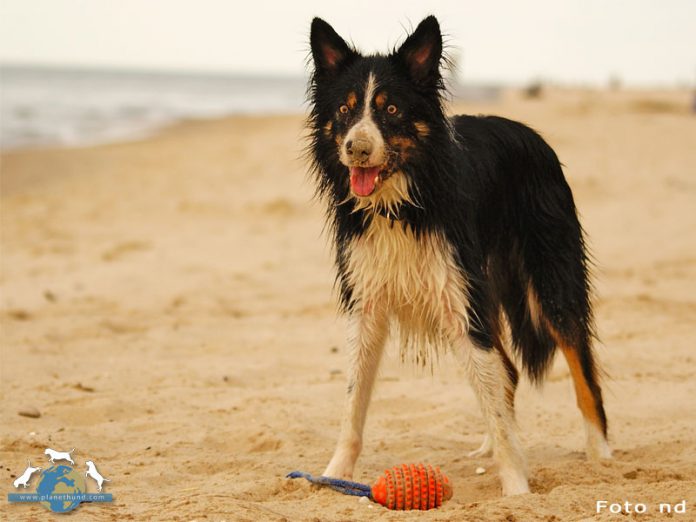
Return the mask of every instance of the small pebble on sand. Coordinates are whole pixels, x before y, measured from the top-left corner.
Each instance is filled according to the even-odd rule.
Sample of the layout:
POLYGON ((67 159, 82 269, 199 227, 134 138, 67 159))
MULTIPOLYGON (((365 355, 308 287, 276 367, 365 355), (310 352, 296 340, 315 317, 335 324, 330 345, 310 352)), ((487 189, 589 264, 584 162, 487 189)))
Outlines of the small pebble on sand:
POLYGON ((21 416, 32 418, 37 418, 41 417, 41 414, 39 410, 33 407, 29 407, 27 408, 19 409, 18 414, 21 416))
POLYGON ((482 467, 479 467, 475 469, 476 474, 481 475, 485 473, 486 473, 486 469, 482 467))

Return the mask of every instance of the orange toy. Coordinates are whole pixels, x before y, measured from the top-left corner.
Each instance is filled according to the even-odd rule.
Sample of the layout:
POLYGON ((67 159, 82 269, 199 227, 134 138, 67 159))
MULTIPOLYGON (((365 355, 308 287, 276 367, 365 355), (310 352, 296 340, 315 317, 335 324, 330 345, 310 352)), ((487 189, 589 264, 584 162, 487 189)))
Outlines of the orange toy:
POLYGON ((366 496, 372 500, 392 510, 426 510, 440 507, 444 501, 449 500, 452 496, 452 488, 447 476, 442 473, 439 468, 421 464, 405 464, 389 469, 370 486, 369 485, 322 476, 314 477, 306 473, 296 471, 286 475, 290 478, 304 478, 315 484, 328 486, 342 493, 357 496, 366 496))

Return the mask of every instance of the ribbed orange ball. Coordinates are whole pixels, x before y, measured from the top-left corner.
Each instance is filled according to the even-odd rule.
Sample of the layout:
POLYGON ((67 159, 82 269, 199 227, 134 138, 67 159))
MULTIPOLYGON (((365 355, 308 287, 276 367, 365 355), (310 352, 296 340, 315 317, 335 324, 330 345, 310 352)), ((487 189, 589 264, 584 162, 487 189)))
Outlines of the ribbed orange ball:
POLYGON ((440 507, 444 501, 449 500, 452 496, 452 488, 447 476, 442 473, 438 467, 434 468, 430 465, 418 464, 405 464, 386 470, 383 476, 379 477, 371 487, 371 498, 376 502, 392 510, 426 510, 440 507))

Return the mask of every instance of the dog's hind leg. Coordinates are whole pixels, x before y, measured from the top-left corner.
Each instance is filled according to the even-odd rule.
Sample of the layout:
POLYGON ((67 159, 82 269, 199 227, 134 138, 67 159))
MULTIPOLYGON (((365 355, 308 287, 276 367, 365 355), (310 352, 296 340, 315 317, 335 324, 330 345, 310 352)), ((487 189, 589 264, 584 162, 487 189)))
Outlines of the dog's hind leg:
POLYGON ((339 439, 333 456, 323 475, 336 478, 351 479, 356 461, 362 449, 363 429, 375 379, 388 331, 388 319, 385 311, 371 304, 365 304, 355 320, 355 332, 352 341, 352 360, 344 415, 339 439))
POLYGON ((590 345, 565 343, 561 337, 558 341, 562 352, 568 364, 573 381, 576 395, 577 404, 582 413, 585 422, 587 455, 592 459, 609 459, 612 455, 607 440, 607 420, 603 404, 602 393, 597 377, 597 371, 590 345))
MULTIPOLYGON (((570 313, 571 306, 543 293, 537 297, 535 291, 529 291, 530 307, 536 310, 537 318, 536 322, 538 330, 547 334, 561 350, 567 362, 574 385, 577 405, 583 416, 585 424, 587 456, 592 459, 602 459, 611 458, 611 450, 607 442, 607 419, 603 404, 602 393, 598 377, 598 368, 592 351, 591 316, 588 305, 570 313)), ((589 302, 582 292, 583 299, 577 298, 576 302, 589 302)))

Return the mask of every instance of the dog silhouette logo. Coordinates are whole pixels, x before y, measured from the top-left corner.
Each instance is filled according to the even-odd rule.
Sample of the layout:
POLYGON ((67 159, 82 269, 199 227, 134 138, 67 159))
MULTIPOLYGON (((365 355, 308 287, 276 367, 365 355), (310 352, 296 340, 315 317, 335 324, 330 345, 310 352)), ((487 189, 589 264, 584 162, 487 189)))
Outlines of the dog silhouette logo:
POLYGON ((13 483, 14 487, 18 489, 21 485, 26 489, 30 480, 32 475, 36 472, 41 470, 41 467, 32 467, 30 462, 31 461, 27 460, 28 466, 24 471, 13 483))
POLYGON ((75 451, 75 447, 69 452, 62 452, 56 451, 48 447, 44 452, 45 455, 49 455, 49 459, 52 464, 57 460, 65 460, 69 461, 73 466, 75 463, 70 455, 75 451))
POLYGON ((102 486, 103 482, 110 482, 110 479, 107 479, 100 474, 97 469, 93 461, 87 459, 86 463, 87 469, 84 475, 93 479, 97 482, 98 490, 100 493, 102 490, 102 486))
POLYGON ((33 481, 36 488, 34 493, 8 493, 8 501, 12 503, 22 503, 37 502, 56 513, 64 513, 74 510, 83 502, 113 502, 113 496, 109 493, 103 493, 104 482, 111 482, 101 474, 92 460, 85 461, 86 470, 82 473, 73 467, 60 462, 65 461, 75 466, 73 455, 75 448, 67 452, 58 451, 47 447, 44 452, 51 465, 46 469, 32 466, 31 461, 27 460, 28 465, 24 472, 13 481, 14 488, 23 491, 27 489, 34 475, 38 475, 38 479, 33 481), (97 493, 88 492, 86 477, 90 478, 96 482, 97 493))

